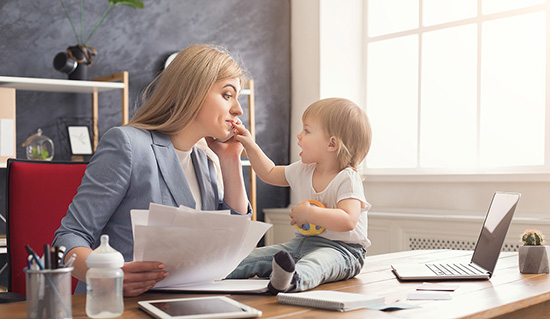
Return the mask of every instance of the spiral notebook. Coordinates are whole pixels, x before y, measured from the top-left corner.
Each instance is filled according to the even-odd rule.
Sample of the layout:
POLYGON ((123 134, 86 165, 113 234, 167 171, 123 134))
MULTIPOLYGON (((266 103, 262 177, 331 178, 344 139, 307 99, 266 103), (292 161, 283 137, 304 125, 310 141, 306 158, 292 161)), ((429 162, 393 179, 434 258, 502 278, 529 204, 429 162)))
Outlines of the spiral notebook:
POLYGON ((276 296, 279 303, 302 306, 334 310, 342 312, 366 307, 376 305, 384 304, 384 297, 335 291, 317 290, 313 291, 294 293, 280 293, 276 296))

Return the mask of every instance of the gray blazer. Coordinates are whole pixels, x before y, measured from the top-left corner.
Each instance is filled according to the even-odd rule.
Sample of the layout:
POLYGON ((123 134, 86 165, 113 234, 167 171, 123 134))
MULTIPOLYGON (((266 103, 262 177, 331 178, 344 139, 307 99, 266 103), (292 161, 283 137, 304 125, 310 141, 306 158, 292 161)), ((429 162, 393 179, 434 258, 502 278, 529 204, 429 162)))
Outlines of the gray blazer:
MULTIPOLYGON (((98 244, 101 234, 109 234, 111 246, 123 254, 125 261, 131 261, 133 257, 133 238, 130 215, 130 209, 148 209, 151 202, 166 205, 177 206, 182 205, 195 208, 195 203, 182 167, 169 137, 155 131, 148 131, 130 127, 115 127, 106 132, 101 139, 96 152, 88 166, 77 194, 70 205, 66 216, 62 219, 60 228, 55 232, 54 244, 63 245, 69 251, 74 248, 82 246, 91 248, 98 244)), ((191 155, 201 193, 203 210, 213 210, 230 209, 223 201, 223 194, 217 183, 215 167, 203 151, 194 147, 191 155)))

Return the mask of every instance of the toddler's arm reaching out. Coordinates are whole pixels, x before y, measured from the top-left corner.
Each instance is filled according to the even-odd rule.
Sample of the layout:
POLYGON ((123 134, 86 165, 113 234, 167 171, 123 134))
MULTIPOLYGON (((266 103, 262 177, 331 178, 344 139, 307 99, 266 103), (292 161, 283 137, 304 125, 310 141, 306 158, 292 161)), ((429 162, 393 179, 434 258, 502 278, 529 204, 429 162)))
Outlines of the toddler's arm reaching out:
POLYGON ((285 166, 278 166, 274 164, 254 141, 249 131, 241 124, 234 124, 234 130, 235 134, 234 138, 244 146, 249 160, 254 170, 260 179, 266 183, 277 186, 289 186, 285 176, 285 166))

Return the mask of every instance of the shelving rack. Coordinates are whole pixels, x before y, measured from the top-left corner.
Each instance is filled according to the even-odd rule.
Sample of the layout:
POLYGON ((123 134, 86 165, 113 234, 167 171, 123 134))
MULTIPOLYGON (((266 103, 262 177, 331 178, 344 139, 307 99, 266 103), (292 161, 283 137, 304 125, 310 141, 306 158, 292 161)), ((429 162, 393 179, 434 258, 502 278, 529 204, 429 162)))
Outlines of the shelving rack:
POLYGON ((2 133, 12 135, 8 137, 0 135, 1 143, 9 145, 14 150, 11 152, 0 145, 0 167, 6 167, 6 163, 8 158, 16 156, 16 127, 15 123, 16 105, 16 91, 38 91, 72 93, 83 93, 92 95, 92 144, 94 152, 97 146, 99 134, 98 127, 99 101, 98 94, 105 91, 120 90, 122 95, 121 112, 122 116, 121 121, 122 125, 128 123, 128 112, 129 78, 127 70, 119 73, 109 75, 92 79, 92 81, 70 80, 39 78, 18 77, 0 76, 0 119, 8 121, 1 122, 7 124, 10 132, 7 131, 6 127, 0 128, 2 133))

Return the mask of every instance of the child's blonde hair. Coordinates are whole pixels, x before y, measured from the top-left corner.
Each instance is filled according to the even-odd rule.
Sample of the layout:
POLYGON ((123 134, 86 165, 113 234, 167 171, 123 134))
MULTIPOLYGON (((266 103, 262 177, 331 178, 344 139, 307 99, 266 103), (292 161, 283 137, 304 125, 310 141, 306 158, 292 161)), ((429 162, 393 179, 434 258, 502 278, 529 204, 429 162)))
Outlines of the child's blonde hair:
POLYGON ((319 120, 325 132, 330 137, 335 137, 337 141, 337 154, 340 170, 349 167, 356 170, 358 165, 366 156, 370 148, 372 135, 370 124, 367 116, 363 110, 351 101, 343 98, 327 98, 312 103, 305 111, 302 116, 302 120, 311 119, 319 120))

